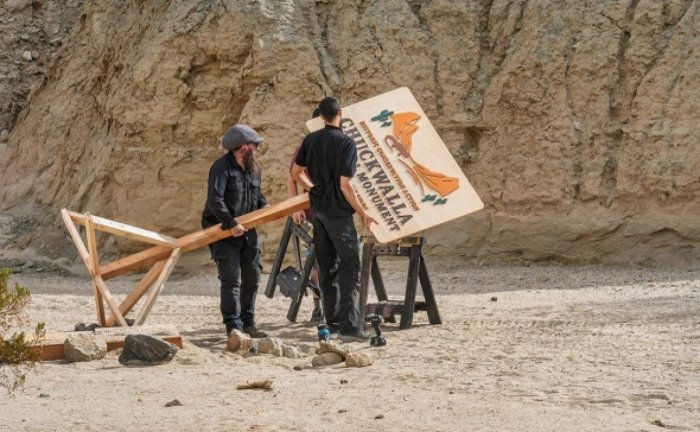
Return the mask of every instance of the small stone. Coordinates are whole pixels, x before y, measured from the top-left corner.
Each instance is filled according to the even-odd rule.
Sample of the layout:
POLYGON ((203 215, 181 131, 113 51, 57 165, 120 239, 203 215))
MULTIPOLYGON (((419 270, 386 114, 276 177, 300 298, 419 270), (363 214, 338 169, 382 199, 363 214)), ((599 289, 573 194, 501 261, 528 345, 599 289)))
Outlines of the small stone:
POLYGON ((373 361, 368 355, 361 353, 348 353, 348 354, 345 360, 347 367, 364 367, 372 365, 373 361))
POLYGON ((240 350, 249 351, 253 344, 251 337, 238 330, 233 330, 229 336, 227 343, 226 350, 235 352, 240 350))
POLYGON ((261 354, 270 354, 278 357, 282 356, 282 341, 278 338, 270 337, 266 337, 259 340, 257 346, 258 352, 261 354))
POLYGON ((45 393, 41 393, 40 395, 39 393, 39 398, 49 398, 50 396, 50 395, 45 393))
POLYGON ((23 264, 23 268, 27 269, 32 268, 35 266, 35 263, 31 261, 27 261, 23 264))
POLYGON ((384 415, 383 414, 379 414, 375 416, 374 419, 376 420, 380 419, 384 419, 384 415))
POLYGON ((342 357, 338 354, 333 352, 325 352, 327 353, 320 354, 316 356, 312 359, 312 364, 314 367, 334 365, 342 362, 343 361, 342 357))
POLYGON ((285 344, 283 344, 282 347, 282 356, 286 358, 291 358, 295 359, 301 357, 301 354, 297 347, 285 344))
POLYGON ((177 399, 175 399, 165 404, 165 407, 169 407, 182 406, 181 402, 177 399))
POLYGON ((178 350, 177 346, 166 341, 159 337, 141 334, 127 335, 125 339, 124 347, 118 361, 124 365, 136 363, 158 364, 169 362, 174 357, 178 350))
POLYGON ((29 51, 24 51, 22 54, 22 58, 27 61, 32 61, 32 53, 29 51))
POLYGON ((86 324, 82 323, 76 323, 74 327, 74 331, 78 332, 82 331, 86 331, 86 324))
POLYGON ((69 362, 81 362, 94 360, 103 358, 107 352, 107 345, 104 339, 92 333, 80 332, 81 333, 70 334, 64 342, 64 357, 69 362))
POLYGON ((493 296, 495 297, 491 297, 490 300, 492 302, 496 302, 498 300, 497 297, 493 296))
POLYGON ((347 413, 347 409, 340 409, 339 408, 338 413, 347 413))
POLYGON ((319 341, 319 347, 316 352, 318 354, 322 354, 331 352, 338 354, 344 361, 350 350, 343 348, 335 343, 331 341, 319 341))
POLYGON ((340 382, 340 384, 348 384, 348 380, 344 379, 341 379, 340 382))

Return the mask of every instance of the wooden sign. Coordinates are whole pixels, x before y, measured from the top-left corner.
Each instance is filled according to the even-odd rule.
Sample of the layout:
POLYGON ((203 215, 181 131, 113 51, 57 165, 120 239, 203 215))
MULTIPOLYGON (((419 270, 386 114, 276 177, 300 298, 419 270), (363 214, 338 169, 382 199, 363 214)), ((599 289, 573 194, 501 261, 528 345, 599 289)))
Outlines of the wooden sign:
MULTIPOLYGON (((341 126, 344 132, 353 138, 357 146, 357 171, 352 183, 363 207, 377 222, 371 230, 377 240, 383 243, 391 242, 482 209, 484 205, 408 88, 403 87, 343 108, 341 126)), ((307 122, 307 128, 312 131, 322 128, 324 123, 319 117, 307 122)))

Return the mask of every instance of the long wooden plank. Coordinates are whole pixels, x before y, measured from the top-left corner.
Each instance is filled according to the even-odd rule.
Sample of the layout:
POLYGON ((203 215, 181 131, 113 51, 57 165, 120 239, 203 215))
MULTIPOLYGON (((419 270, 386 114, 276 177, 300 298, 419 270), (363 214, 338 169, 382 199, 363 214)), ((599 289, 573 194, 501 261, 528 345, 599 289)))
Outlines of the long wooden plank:
MULTIPOLYGON (((93 220, 96 229, 124 237, 152 244, 160 245, 164 245, 172 247, 177 247, 177 239, 172 237, 148 230, 123 223, 95 216, 91 216, 93 220)), ((82 225, 86 225, 87 217, 79 213, 69 212, 71 218, 74 222, 82 225)))
MULTIPOLYGON (((173 250, 169 247, 161 246, 156 246, 115 261, 104 264, 100 268, 101 277, 105 280, 134 271, 167 258, 173 250)), ((308 208, 310 204, 308 194, 305 193, 268 207, 237 217, 236 220, 247 228, 251 229, 271 221, 290 215, 296 211, 308 208)), ((180 237, 177 241, 182 253, 202 247, 214 242, 231 236, 231 230, 221 230, 221 224, 180 237)))
POLYGON ((96 237, 94 224, 92 216, 88 213, 86 216, 85 224, 89 255, 90 262, 90 266, 89 270, 93 277, 93 287, 95 302, 97 320, 100 325, 105 325, 105 312, 103 299, 100 291, 94 278, 99 275, 99 255, 97 249, 96 237))
MULTIPOLYGON (((49 343, 39 346, 37 346, 30 348, 40 352, 40 361, 61 360, 65 358, 64 342, 57 342, 55 343, 49 343)), ((112 338, 106 341, 107 347, 107 351, 111 351, 124 347, 124 340, 126 336, 112 338)), ((181 335, 173 335, 171 336, 158 336, 166 341, 174 344, 183 349, 183 340, 181 335)))
MULTIPOLYGON (((142 279, 139 283, 127 296, 120 304, 119 308, 121 313, 126 316, 141 298, 145 294, 161 273, 162 270, 165 264, 165 260, 156 263, 142 279)), ((106 321, 105 326, 109 327, 114 326, 116 322, 116 318, 113 316, 108 317, 106 321)))
POLYGON ((181 253, 181 248, 175 248, 170 257, 164 266, 158 278, 154 284, 148 297, 145 303, 140 310, 135 322, 135 325, 142 325, 149 313, 155 301, 161 292, 181 253))

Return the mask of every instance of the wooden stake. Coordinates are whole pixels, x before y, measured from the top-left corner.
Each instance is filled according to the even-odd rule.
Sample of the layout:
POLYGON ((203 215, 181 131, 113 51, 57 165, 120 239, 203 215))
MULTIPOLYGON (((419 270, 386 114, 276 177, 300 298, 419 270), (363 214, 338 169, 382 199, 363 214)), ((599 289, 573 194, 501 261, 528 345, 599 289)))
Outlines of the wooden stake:
POLYGON ((70 216, 70 212, 65 209, 61 209, 61 215, 63 220, 68 230, 71 237, 75 244, 79 254, 83 261, 88 271, 90 271, 91 265, 88 252, 70 216))
MULTIPOLYGON (((127 296, 121 303, 119 307, 121 313, 125 316, 130 311, 153 284, 160 274, 167 261, 163 260, 156 263, 143 278, 135 288, 127 296)), ((113 315, 107 318, 105 326, 110 327, 115 325, 116 321, 115 317, 113 315)))
POLYGON ((93 219, 89 213, 86 214, 85 224, 89 255, 90 265, 89 270, 93 279, 93 289, 95 298, 96 312, 97 319, 100 325, 104 326, 106 324, 104 304, 102 296, 95 280, 95 278, 99 276, 99 255, 97 251, 96 238, 93 219))
POLYGON ((108 290, 101 276, 94 276, 95 283, 108 305, 119 324, 126 327, 128 325, 124 317, 121 313, 118 306, 108 290))
POLYGON ((164 266, 158 278, 154 284, 145 303, 136 318, 135 325, 142 325, 144 322, 158 296, 163 289, 166 281, 173 269, 181 252, 181 248, 175 248, 170 257, 164 266))
MULTIPOLYGON (((177 239, 151 231, 126 224, 95 216, 91 216, 96 229, 127 238, 152 244, 169 246, 172 247, 177 247, 177 239)), ((68 212, 72 220, 77 224, 85 225, 89 214, 83 215, 79 213, 72 212, 68 212)))

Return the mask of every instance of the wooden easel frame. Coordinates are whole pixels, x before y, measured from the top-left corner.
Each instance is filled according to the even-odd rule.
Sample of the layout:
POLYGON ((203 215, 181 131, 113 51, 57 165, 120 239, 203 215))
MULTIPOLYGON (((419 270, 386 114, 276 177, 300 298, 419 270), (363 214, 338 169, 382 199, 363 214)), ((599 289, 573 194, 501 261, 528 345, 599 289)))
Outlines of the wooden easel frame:
MULTIPOLYGON (((142 325, 145 321, 181 254, 185 252, 206 246, 216 241, 232 236, 231 230, 222 230, 220 224, 178 238, 174 238, 141 228, 88 214, 83 214, 61 209, 61 217, 92 279, 97 321, 101 326, 128 325, 125 317, 144 295, 148 295, 134 322, 135 325, 142 325), (154 245, 145 250, 105 264, 100 264, 96 238, 96 230, 154 245), (106 280, 144 268, 149 265, 153 266, 119 305, 106 286, 106 280), (84 226, 87 248, 78 230, 76 224, 84 226), (105 314, 105 302, 111 312, 110 317, 105 314)), ((237 217, 236 221, 250 229, 310 207, 308 194, 302 194, 277 204, 237 217)))
POLYGON ((125 316, 135 305, 142 296, 151 288, 150 292, 146 301, 139 312, 134 324, 141 325, 145 320, 176 263, 181 251, 177 239, 129 225, 94 216, 88 213, 84 215, 63 209, 61 211, 62 218, 92 278, 97 318, 99 324, 103 326, 111 326, 117 323, 122 326, 128 326, 125 316), (118 305, 109 291, 102 276, 97 248, 96 235, 97 230, 123 237, 169 247, 172 251, 168 259, 164 261, 157 262, 122 303, 118 305), (87 242, 86 248, 75 224, 85 226, 87 242), (112 314, 109 318, 105 313, 104 302, 106 302, 112 314))

